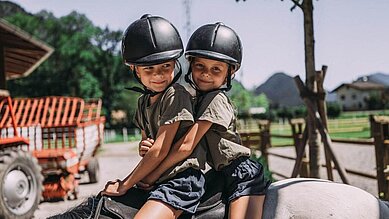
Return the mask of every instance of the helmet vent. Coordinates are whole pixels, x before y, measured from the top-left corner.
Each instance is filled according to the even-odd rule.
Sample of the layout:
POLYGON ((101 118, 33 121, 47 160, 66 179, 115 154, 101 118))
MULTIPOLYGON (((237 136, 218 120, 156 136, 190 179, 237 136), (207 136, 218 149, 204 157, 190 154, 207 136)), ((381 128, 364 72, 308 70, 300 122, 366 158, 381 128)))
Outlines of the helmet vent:
POLYGON ((147 21, 148 25, 151 38, 152 43, 155 49, 156 48, 157 48, 155 37, 155 36, 152 26, 151 22, 149 18, 150 17, 147 17, 147 21))
POLYGON ((211 46, 212 48, 216 39, 217 33, 219 29, 220 26, 225 24, 221 23, 223 22, 218 22, 217 21, 216 26, 214 30, 211 43, 211 46))

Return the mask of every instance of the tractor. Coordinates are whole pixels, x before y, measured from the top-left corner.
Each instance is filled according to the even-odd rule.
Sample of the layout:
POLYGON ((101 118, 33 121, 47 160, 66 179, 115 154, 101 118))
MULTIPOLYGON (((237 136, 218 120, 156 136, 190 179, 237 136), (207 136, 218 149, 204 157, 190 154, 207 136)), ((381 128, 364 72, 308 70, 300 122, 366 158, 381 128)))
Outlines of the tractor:
POLYGON ((3 55, 0 59, 0 218, 32 218, 35 211, 42 200, 75 199, 78 193, 79 183, 82 176, 88 175, 90 184, 98 181, 99 169, 98 161, 95 155, 103 141, 103 135, 105 119, 101 114, 102 101, 98 99, 85 100, 78 97, 51 96, 30 98, 12 98, 6 86, 7 80, 25 77, 32 73, 40 64, 48 58, 53 51, 51 47, 40 41, 4 20, 0 19, 0 51, 3 55))

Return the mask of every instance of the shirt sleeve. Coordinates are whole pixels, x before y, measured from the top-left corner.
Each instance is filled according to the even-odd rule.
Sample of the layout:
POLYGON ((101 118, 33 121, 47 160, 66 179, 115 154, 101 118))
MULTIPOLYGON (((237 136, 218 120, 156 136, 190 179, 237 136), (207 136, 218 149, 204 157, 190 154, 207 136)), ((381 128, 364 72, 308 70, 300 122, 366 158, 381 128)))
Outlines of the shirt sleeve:
POLYGON ((199 104, 200 104, 198 112, 198 116, 197 120, 209 121, 213 124, 211 128, 216 129, 222 131, 226 131, 229 127, 234 116, 234 112, 233 108, 228 100, 228 98, 225 94, 221 92, 211 93, 206 96, 199 104))
POLYGON ((192 111, 192 107, 191 96, 183 87, 179 86, 171 86, 166 92, 162 100, 163 104, 161 110, 160 125, 164 125, 171 124, 178 121, 183 122, 183 121, 192 124, 194 120, 192 111))

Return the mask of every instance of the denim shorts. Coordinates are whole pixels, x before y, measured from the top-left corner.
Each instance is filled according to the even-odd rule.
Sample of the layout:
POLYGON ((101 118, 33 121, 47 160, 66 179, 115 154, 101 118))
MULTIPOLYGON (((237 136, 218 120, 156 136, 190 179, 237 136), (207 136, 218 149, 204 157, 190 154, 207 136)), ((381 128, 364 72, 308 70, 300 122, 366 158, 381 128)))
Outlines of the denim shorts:
POLYGON ((259 163, 250 159, 247 157, 239 157, 227 166, 221 169, 223 173, 225 180, 225 196, 228 200, 230 202, 235 199, 244 196, 261 195, 265 195, 268 188, 271 182, 264 177, 264 173, 263 166, 259 163))
POLYGON ((150 192, 150 195, 148 199, 159 200, 173 207, 173 208, 182 210, 185 212, 193 214, 196 210, 204 193, 205 179, 204 175, 200 170, 189 168, 179 173, 172 178, 158 184, 154 190, 150 192))

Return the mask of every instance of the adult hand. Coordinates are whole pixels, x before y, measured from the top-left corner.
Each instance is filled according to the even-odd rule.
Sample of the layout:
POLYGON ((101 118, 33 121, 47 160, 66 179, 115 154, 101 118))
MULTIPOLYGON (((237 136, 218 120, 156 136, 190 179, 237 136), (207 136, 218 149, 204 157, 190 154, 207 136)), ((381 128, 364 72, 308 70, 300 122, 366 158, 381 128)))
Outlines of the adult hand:
POLYGON ((148 138, 139 142, 139 154, 142 158, 145 155, 152 146, 154 142, 154 140, 150 138, 148 138))

